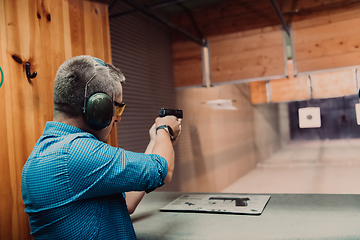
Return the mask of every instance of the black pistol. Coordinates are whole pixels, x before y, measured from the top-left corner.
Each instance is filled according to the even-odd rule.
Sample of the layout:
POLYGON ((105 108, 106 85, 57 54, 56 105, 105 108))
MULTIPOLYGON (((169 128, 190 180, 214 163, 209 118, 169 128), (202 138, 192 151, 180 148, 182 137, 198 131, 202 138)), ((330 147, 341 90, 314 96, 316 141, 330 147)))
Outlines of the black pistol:
POLYGON ((243 206, 247 206, 247 201, 251 200, 249 198, 245 198, 229 197, 210 197, 209 200, 220 200, 227 201, 225 200, 235 201, 235 205, 236 207, 243 206))
POLYGON ((182 119, 183 117, 183 111, 179 109, 169 109, 161 108, 159 112, 159 117, 164 117, 170 115, 172 115, 178 118, 182 119))

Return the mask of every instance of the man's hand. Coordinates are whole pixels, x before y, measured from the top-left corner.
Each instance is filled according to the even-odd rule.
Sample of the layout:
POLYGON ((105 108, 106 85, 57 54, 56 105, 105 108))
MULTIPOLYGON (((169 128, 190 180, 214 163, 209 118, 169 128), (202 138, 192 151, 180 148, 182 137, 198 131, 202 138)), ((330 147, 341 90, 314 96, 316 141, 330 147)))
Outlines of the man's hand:
POLYGON ((169 125, 172 129, 174 133, 174 141, 177 139, 181 131, 181 119, 179 119, 174 116, 166 116, 164 117, 160 117, 156 118, 156 127, 158 127, 162 125, 169 125))

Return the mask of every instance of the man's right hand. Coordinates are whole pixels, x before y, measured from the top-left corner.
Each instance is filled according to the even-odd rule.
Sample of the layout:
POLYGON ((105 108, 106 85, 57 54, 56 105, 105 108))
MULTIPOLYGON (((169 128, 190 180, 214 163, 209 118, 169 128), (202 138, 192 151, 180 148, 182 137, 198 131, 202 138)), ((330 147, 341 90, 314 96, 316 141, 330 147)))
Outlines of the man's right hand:
POLYGON ((158 127, 164 125, 169 125, 172 129, 174 133, 174 140, 172 141, 175 141, 178 137, 181 131, 181 119, 176 118, 175 116, 172 116, 168 115, 170 116, 160 117, 156 118, 156 127, 158 127))

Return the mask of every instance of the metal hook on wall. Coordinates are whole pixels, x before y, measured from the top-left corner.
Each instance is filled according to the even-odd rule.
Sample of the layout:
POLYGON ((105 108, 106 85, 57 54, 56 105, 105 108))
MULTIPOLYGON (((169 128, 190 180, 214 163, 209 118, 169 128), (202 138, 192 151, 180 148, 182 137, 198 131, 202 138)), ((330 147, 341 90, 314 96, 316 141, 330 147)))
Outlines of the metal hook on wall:
POLYGON ((30 83, 30 79, 35 78, 37 76, 37 72, 36 71, 31 74, 30 69, 30 64, 28 61, 25 66, 26 70, 26 75, 30 83))

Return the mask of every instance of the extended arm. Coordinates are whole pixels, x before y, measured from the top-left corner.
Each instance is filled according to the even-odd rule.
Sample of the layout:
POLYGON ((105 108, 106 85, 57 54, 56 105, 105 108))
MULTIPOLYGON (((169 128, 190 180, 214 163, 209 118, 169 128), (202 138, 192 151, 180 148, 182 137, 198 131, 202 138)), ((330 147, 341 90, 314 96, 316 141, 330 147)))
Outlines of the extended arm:
MULTIPOLYGON (((165 130, 160 130, 156 134, 156 127, 162 125, 168 125, 172 127, 176 136, 178 135, 180 122, 175 119, 177 118, 171 116, 167 119, 163 120, 163 118, 158 118, 156 122, 149 131, 150 141, 145 151, 146 154, 151 154, 149 153, 157 154, 163 157, 167 160, 168 164, 168 170, 165 182, 171 182, 172 174, 174 170, 174 153, 173 144, 170 140, 169 136, 165 130)), ((128 208, 129 214, 133 213, 145 194, 145 190, 140 192, 126 192, 126 200, 128 208)))
POLYGON ((138 205, 142 199, 145 193, 145 191, 138 192, 134 191, 135 192, 126 192, 126 201, 129 214, 135 213, 134 212, 135 210, 138 205))
MULTIPOLYGON (((142 199, 145 193, 145 191, 137 192, 133 191, 135 192, 126 192, 126 201, 129 214, 132 214, 135 210, 138 205, 142 199)), ((155 144, 156 136, 156 124, 155 122, 149 131, 150 139, 150 141, 145 151, 146 154, 148 154, 152 153, 153 148, 155 144)))
POLYGON ((167 183, 171 181, 174 168, 174 163, 175 155, 173 145, 178 136, 180 132, 180 126, 181 122, 174 116, 167 116, 163 117, 158 117, 156 120, 156 128, 163 125, 167 125, 171 127, 174 133, 174 141, 171 140, 167 132, 163 129, 159 129, 156 134, 156 138, 154 146, 151 154, 157 154, 165 158, 168 164, 168 171, 164 182, 167 183))

